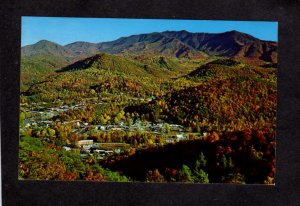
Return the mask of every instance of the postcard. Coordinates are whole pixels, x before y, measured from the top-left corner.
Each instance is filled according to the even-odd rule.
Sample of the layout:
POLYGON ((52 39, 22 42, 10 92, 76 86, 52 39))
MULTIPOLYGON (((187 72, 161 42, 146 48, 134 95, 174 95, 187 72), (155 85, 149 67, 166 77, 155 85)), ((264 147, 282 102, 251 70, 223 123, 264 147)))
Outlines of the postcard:
POLYGON ((278 22, 262 21, 177 20, 165 19, 83 18, 36 17, 22 16, 22 33, 20 89, 19 153, 18 174, 19 180, 66 180, 132 182, 156 182, 163 183, 174 182, 189 183, 264 184, 275 184, 276 119, 277 93, 278 22))

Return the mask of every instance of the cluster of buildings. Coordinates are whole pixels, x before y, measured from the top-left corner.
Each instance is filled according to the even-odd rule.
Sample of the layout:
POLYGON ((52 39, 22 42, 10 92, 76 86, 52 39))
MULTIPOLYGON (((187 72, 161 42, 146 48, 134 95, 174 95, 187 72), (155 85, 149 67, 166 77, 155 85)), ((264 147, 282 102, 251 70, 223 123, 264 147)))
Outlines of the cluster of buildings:
MULTIPOLYGON (((97 155, 97 159, 102 159, 106 156, 110 155, 114 153, 120 153, 121 151, 120 147, 115 147, 108 149, 99 149, 102 147, 108 144, 116 146, 121 145, 123 145, 123 143, 101 143, 95 142, 92 140, 80 140, 79 142, 78 140, 73 148, 79 148, 81 157, 85 158, 89 158, 90 156, 97 155)), ((71 151, 73 147, 69 146, 63 146, 63 149, 67 151, 71 151)))
POLYGON ((130 126, 125 124, 124 122, 120 121, 118 124, 114 125, 96 125, 95 129, 98 130, 106 131, 111 130, 117 130, 130 131, 141 130, 155 132, 163 132, 166 130, 167 124, 168 126, 170 131, 175 131, 182 132, 186 131, 184 127, 180 125, 172 124, 160 123, 156 124, 148 122, 135 121, 134 124, 130 125, 130 126))

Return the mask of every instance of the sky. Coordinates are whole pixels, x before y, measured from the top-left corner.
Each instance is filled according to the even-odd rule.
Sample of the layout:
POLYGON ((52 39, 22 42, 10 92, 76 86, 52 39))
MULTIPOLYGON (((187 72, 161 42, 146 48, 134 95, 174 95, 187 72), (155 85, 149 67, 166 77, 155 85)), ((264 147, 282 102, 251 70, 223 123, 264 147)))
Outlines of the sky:
POLYGON ((246 21, 200 20, 184 20, 162 19, 130 19, 108 18, 81 18, 59 17, 26 17, 22 17, 22 28, 21 45, 23 46, 35 43, 41 40, 46 40, 55 42, 61 45, 65 45, 77 41, 85 41, 95 43, 110 41, 115 40, 121 37, 145 33, 167 31, 165 30, 176 31, 185 30, 191 32, 196 32, 219 33, 234 30, 250 34, 251 35, 262 40, 266 40, 277 41, 278 37, 278 22, 256 21, 246 21))

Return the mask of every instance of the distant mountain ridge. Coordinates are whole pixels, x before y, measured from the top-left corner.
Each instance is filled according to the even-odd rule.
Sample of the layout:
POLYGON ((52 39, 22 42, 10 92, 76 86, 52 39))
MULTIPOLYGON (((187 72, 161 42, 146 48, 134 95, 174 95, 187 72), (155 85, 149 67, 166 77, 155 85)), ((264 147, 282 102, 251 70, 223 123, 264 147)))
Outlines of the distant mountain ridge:
POLYGON ((147 33, 147 34, 132 35, 127 37, 122 37, 114 41, 97 43, 82 42, 82 41, 72 43, 64 46, 45 40, 40 41, 35 44, 22 47, 21 52, 23 57, 31 57, 37 55, 48 55, 61 56, 71 58, 78 60, 84 58, 92 56, 100 52, 104 52, 112 54, 148 54, 181 57, 193 57, 210 55, 237 58, 248 58, 277 63, 277 43, 270 41, 264 41, 256 38, 248 34, 236 31, 232 31, 221 33, 193 33, 183 30, 181 31, 171 31, 147 33))

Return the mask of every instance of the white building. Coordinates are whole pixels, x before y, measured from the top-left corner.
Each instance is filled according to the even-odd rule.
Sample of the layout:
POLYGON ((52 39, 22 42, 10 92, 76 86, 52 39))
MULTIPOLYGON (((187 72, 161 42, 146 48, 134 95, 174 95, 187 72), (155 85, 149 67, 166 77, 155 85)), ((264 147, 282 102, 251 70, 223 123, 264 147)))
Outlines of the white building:
POLYGON ((71 148, 67 146, 63 146, 63 149, 67 151, 71 151, 71 148))
POLYGON ((93 147, 93 140, 81 140, 77 142, 76 141, 76 146, 80 148, 83 148, 85 150, 91 150, 89 149, 93 147))

